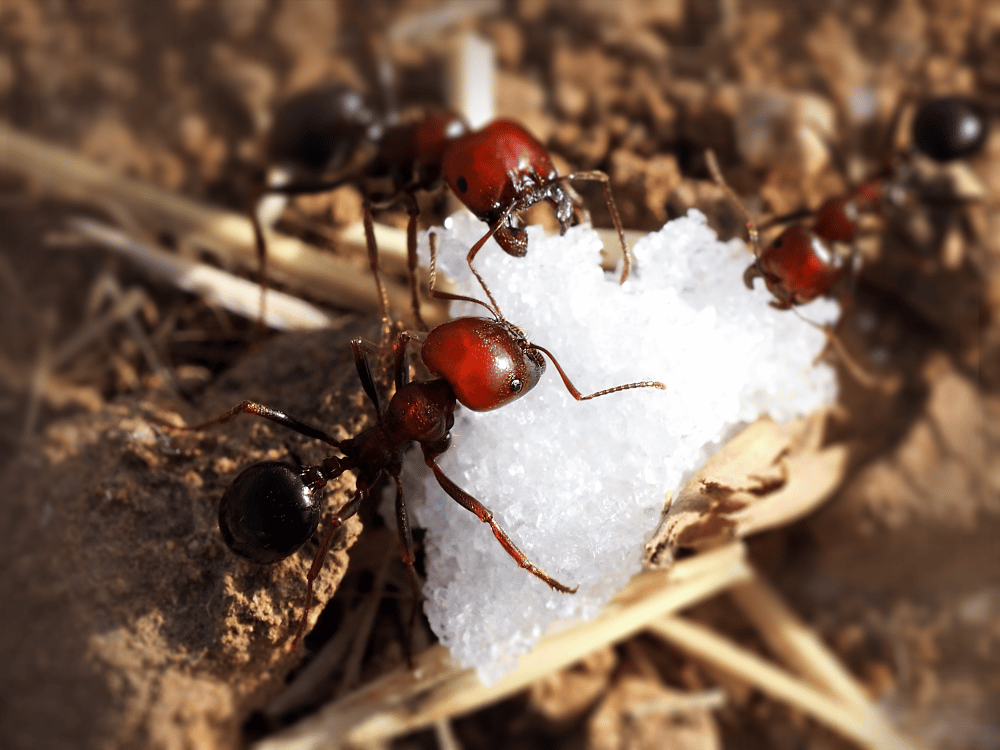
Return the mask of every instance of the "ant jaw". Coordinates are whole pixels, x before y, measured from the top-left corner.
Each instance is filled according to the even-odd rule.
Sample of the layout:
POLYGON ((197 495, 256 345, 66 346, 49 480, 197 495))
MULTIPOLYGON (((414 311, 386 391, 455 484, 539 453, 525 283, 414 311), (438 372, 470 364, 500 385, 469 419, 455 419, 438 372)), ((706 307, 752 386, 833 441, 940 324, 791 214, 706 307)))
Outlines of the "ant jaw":
POLYGON ((760 269, 757 261, 755 261, 746 269, 743 275, 743 279, 746 287, 752 290, 754 287, 754 279, 763 277, 763 274, 760 269))
POLYGON ((524 257, 527 252, 527 234, 525 229, 516 227, 509 223, 504 223, 497 230, 493 236, 499 246, 508 254, 514 257, 524 257))

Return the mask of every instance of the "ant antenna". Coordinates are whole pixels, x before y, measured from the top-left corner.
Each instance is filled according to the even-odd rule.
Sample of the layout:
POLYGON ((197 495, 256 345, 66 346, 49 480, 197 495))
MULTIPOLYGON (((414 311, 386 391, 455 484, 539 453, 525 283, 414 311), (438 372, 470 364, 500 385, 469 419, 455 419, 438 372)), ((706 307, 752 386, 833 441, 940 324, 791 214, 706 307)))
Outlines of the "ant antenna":
POLYGON ((501 313, 497 304, 484 280, 476 271, 472 269, 488 297, 491 304, 486 303, 478 299, 469 296, 438 290, 436 286, 436 278, 437 234, 432 230, 429 234, 430 260, 429 271, 429 281, 428 296, 448 301, 461 301, 473 303, 482 306, 496 318, 501 321, 507 322, 501 313))
POLYGON ((567 389, 576 401, 583 401, 626 390, 649 387, 666 390, 666 385, 658 381, 641 381, 624 384, 585 395, 580 392, 571 381, 558 361, 550 351, 539 345, 528 342, 525 347, 540 352, 547 356, 557 370, 567 389))
MULTIPOLYGON (((547 356, 557 370, 565 386, 576 401, 583 401, 625 390, 650 387, 666 390, 666 385, 658 381, 643 381, 624 384, 585 395, 574 385, 556 358, 547 348, 524 340, 521 347, 537 351, 547 356)), ((471 297, 440 291, 435 288, 436 276, 436 235, 433 231, 429 234, 430 256, 430 277, 429 296, 449 300, 473 302, 485 308, 500 322, 514 329, 516 327, 504 318, 483 279, 479 277, 480 282, 493 302, 493 307, 479 300, 471 297)))
POLYGON ((722 175, 714 150, 710 148, 705 151, 706 163, 716 183, 723 189, 730 201, 738 207, 746 218, 746 225, 750 240, 754 250, 755 257, 759 259, 762 253, 760 245, 758 230, 752 216, 746 206, 726 182, 722 175))

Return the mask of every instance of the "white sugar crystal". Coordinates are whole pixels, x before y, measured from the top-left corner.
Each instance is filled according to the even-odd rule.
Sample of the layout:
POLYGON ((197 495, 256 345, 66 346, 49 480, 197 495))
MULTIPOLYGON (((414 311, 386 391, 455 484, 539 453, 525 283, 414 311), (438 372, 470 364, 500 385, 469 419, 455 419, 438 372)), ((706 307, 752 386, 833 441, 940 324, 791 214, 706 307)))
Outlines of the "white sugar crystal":
MULTIPOLYGON (((600 239, 589 227, 575 227, 561 238, 530 227, 527 257, 511 258, 490 241, 475 260, 507 319, 526 330, 530 340, 553 352, 581 393, 588 393, 630 381, 661 380, 668 388, 631 390, 576 403, 551 365, 533 391, 509 406, 484 414, 458 408, 451 447, 438 461, 447 475, 487 506, 528 557, 556 579, 580 590, 572 595, 558 593, 516 565, 485 525, 447 496, 415 457, 407 470, 424 478, 426 497, 407 489, 415 523, 427 529, 426 611, 434 631, 462 666, 474 666, 485 683, 500 680, 558 619, 591 618, 639 570, 643 546, 659 519, 666 493, 675 491, 734 430, 766 413, 781 422, 834 402, 836 387, 832 368, 812 363, 825 344, 824 333, 789 311, 774 310, 761 283, 750 293, 742 281, 751 256, 741 242, 720 243, 700 212, 694 210, 636 243, 632 276, 624 287, 599 268, 600 239)), ((468 296, 484 297, 464 262, 468 250, 484 232, 486 226, 466 214, 457 214, 439 234, 439 266, 468 296)), ((835 302, 817 301, 804 310, 813 321, 831 322, 839 312, 835 302)), ((484 309, 467 304, 453 306, 452 315, 486 316, 484 309)), ((418 484, 411 474, 405 487, 418 484)))

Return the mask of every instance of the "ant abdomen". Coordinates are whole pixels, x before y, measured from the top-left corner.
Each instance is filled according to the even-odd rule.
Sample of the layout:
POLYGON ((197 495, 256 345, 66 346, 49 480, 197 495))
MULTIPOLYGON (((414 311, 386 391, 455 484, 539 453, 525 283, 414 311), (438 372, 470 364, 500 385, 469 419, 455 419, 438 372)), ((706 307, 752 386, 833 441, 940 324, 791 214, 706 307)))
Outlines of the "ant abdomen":
POLYGON ((973 103, 962 97, 950 96, 930 100, 921 105, 914 117, 911 128, 911 135, 917 149, 936 161, 945 162, 967 157, 977 152, 984 143, 986 135, 986 118, 973 103))
POLYGON ((505 321, 474 317, 467 317, 453 320, 439 326, 428 333, 421 349, 421 357, 430 372, 443 378, 450 384, 458 401, 473 411, 489 411, 510 403, 534 388, 545 369, 545 361, 540 352, 528 345, 522 333, 505 321))
POLYGON ((236 554, 258 564, 269 564, 282 560, 295 552, 315 533, 319 518, 319 508, 300 471, 282 462, 271 461, 254 464, 240 473, 225 492, 220 502, 219 513, 219 527, 226 545, 236 554))

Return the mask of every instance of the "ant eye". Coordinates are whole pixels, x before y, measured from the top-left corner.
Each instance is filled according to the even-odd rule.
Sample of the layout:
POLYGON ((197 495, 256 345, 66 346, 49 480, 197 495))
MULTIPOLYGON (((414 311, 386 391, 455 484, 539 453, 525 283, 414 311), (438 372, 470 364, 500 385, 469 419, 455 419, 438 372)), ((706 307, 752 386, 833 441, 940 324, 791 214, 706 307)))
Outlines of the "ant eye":
POLYGON ((772 248, 777 249, 778 249, 782 246, 783 242, 783 239, 780 235, 779 237, 775 239, 772 243, 772 248))
POLYGON ((511 381, 510 386, 510 392, 515 394, 520 392, 523 388, 523 384, 521 380, 515 378, 511 381))
POLYGON ((464 176, 459 176, 456 182, 458 188, 461 193, 466 193, 468 190, 468 182, 464 176))

